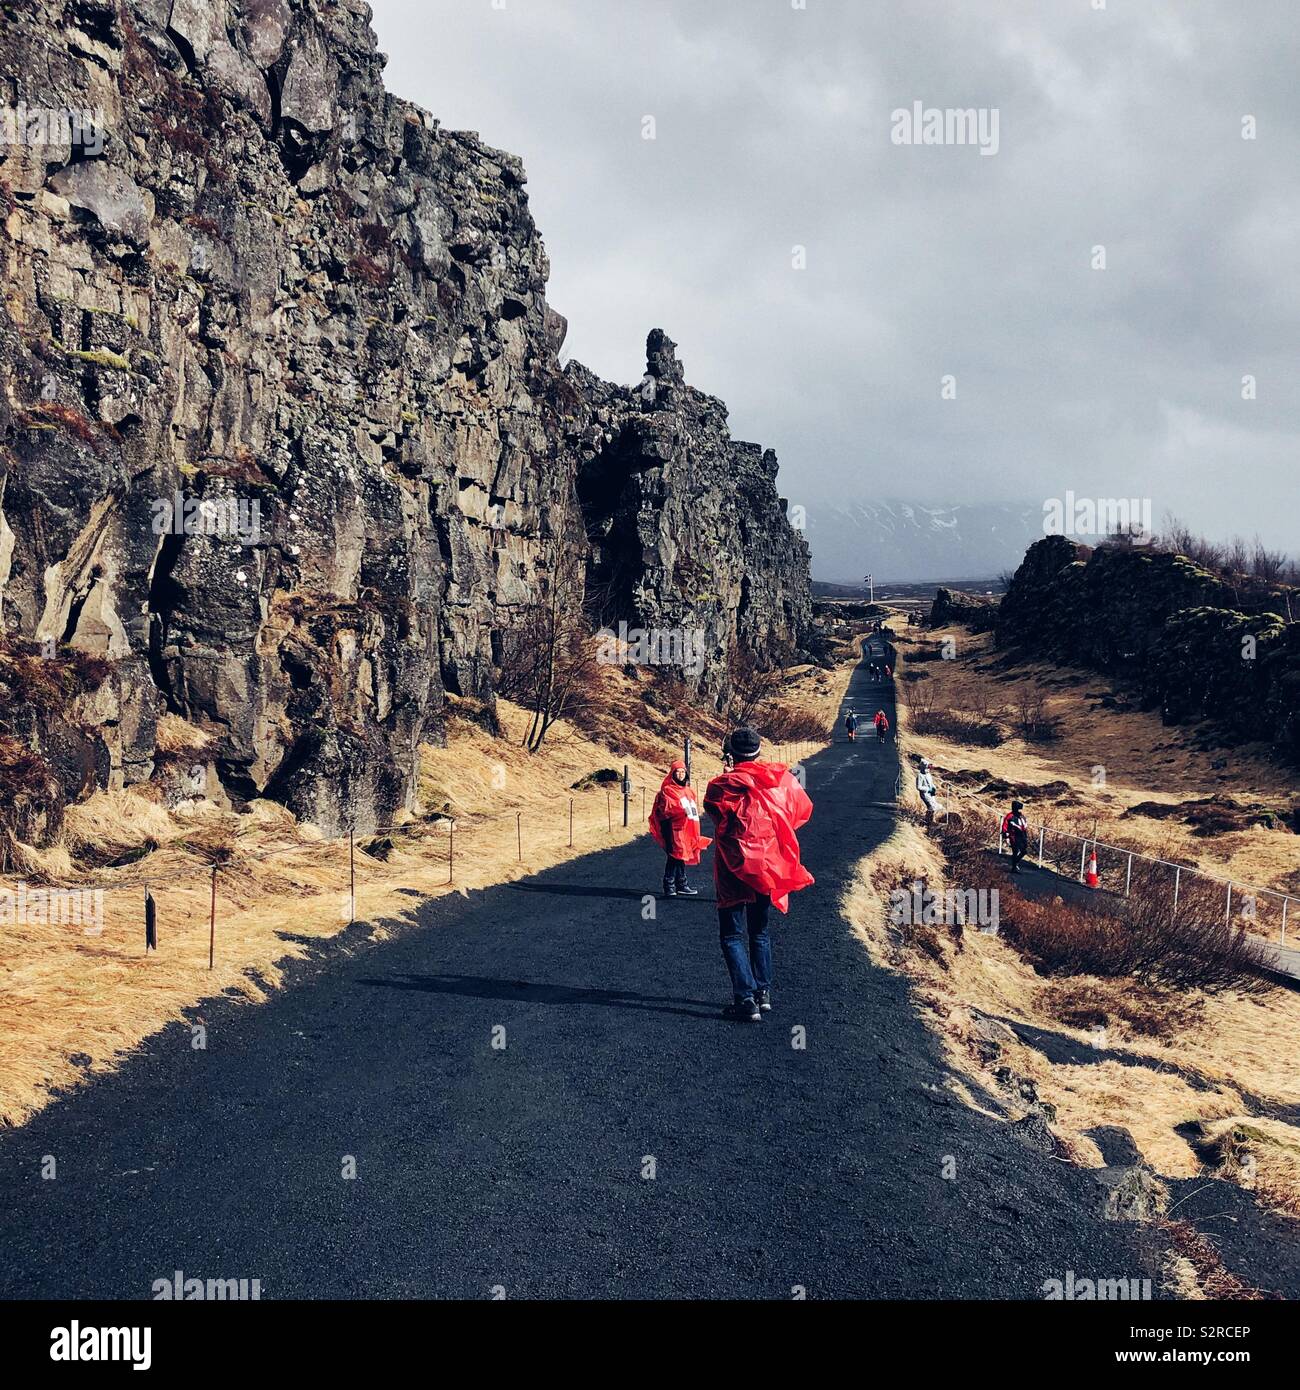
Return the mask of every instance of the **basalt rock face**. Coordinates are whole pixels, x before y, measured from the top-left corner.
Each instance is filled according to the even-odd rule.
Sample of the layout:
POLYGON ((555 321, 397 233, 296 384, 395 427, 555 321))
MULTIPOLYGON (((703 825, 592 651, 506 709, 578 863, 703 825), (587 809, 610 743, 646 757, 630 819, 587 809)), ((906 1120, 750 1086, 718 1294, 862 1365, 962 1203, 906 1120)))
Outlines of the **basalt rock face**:
POLYGON ((752 444, 731 440, 724 403, 686 385, 674 342, 656 329, 647 342, 647 373, 632 393, 585 376, 581 383, 595 423, 582 440, 577 487, 589 535, 589 588, 594 608, 607 624, 628 616, 641 629, 686 634, 682 646, 694 656, 685 674, 699 691, 719 696, 726 688, 729 660, 736 652, 771 657, 804 652, 810 639, 812 611, 807 542, 787 522, 785 501, 776 494, 776 455, 752 444))
POLYGON ((998 612, 998 600, 986 596, 969 594, 962 591, 938 587, 927 621, 932 628, 957 623, 964 625, 974 631, 988 631, 996 625, 998 612))
POLYGON ((807 553, 775 494, 773 456, 729 440, 722 406, 685 386, 669 340, 651 335, 649 372, 663 391, 617 388, 557 359, 567 324, 545 301, 548 259, 530 215, 521 164, 386 93, 366 6, 349 0, 49 0, 6 6, 0 41, 1 103, 17 109, 102 114, 101 142, 47 120, 35 141, 0 145, 5 297, 0 308, 0 604, 9 637, 110 658, 112 674, 77 707, 96 744, 97 785, 127 785, 152 775, 159 714, 176 713, 211 736, 210 787, 240 798, 269 794, 330 830, 381 821, 411 800, 418 742, 442 738, 447 693, 492 698, 493 638, 544 593, 556 553, 589 551, 592 578, 619 569, 604 616, 637 624, 689 626, 707 633, 701 692, 718 695, 736 642, 766 658, 802 642, 810 617, 807 553))
POLYGON ((1270 740, 1291 757, 1300 760, 1300 623, 1288 619, 1300 596, 1283 586, 1215 574, 1176 554, 1119 546, 1086 547, 1056 535, 1031 545, 996 613, 998 642, 1018 646, 1058 661, 1090 666, 1133 682, 1148 708, 1158 708, 1167 722, 1209 718, 1234 738, 1270 740))

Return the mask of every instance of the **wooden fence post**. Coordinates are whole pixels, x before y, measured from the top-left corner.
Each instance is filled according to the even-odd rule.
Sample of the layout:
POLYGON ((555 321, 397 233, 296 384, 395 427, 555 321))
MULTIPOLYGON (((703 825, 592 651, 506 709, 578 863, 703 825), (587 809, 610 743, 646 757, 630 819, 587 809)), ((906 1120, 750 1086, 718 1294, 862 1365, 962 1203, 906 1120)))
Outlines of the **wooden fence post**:
POLYGON ((215 937, 215 908, 216 904, 217 866, 214 862, 212 866, 211 884, 209 969, 213 969, 214 961, 215 937))

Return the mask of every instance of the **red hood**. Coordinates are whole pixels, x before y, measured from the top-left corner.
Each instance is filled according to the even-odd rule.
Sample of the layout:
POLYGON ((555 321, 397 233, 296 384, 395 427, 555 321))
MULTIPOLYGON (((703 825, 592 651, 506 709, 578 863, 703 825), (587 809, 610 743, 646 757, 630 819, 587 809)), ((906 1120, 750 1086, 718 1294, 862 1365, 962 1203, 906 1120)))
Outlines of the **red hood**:
POLYGON ((740 762, 729 771, 723 772, 709 786, 728 790, 741 787, 752 789, 764 788, 769 789, 778 786, 787 770, 787 766, 781 763, 757 762, 740 762))
POLYGON ((678 783, 673 774, 678 771, 685 771, 685 764, 683 760, 679 759, 672 762, 668 773, 661 784, 661 790, 668 790, 674 788, 689 790, 689 782, 678 783))

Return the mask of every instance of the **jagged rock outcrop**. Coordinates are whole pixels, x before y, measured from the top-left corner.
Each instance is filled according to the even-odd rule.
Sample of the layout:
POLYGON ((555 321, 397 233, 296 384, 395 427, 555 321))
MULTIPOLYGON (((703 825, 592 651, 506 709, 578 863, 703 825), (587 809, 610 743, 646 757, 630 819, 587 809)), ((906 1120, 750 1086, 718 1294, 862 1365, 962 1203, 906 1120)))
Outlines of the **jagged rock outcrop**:
POLYGON ((494 637, 544 591, 557 549, 589 550, 592 579, 611 579, 605 617, 704 630, 708 657, 696 680, 702 696, 718 696, 736 643, 766 659, 803 642, 810 619, 807 551, 774 492, 775 458, 728 438, 722 404, 686 387, 670 341, 652 333, 647 385, 619 389, 557 359, 567 324, 544 300, 548 266, 518 160, 386 93, 366 5, 353 0, 35 0, 7 6, 0 46, 8 104, 103 116, 99 142, 45 127, 42 142, 0 147, 5 294, 0 313, 0 463, 0 610, 9 634, 110 658, 113 674, 81 702, 107 785, 137 782, 152 774, 156 719, 171 710, 210 734, 210 773, 235 799, 270 794, 328 829, 379 822, 411 799, 418 742, 441 739, 447 692, 491 698, 494 637))
POLYGON ((1208 717, 1234 738, 1272 740, 1291 757, 1300 758, 1300 624, 1288 618, 1297 596, 1285 586, 1217 575, 1176 554, 1126 546, 1087 547, 1054 535, 1031 546, 999 606, 996 631, 1000 644, 1018 646, 1058 661, 1085 665, 1120 676, 1136 686, 1146 707, 1160 709, 1168 723, 1208 717))
POLYGON ((807 543, 788 526, 785 501, 776 491, 777 462, 772 451, 730 439, 725 404, 686 385, 673 341, 656 329, 647 342, 647 374, 629 402, 628 393, 580 373, 583 395, 593 403, 594 426, 581 440, 578 491, 591 545, 589 575, 606 623, 632 613, 641 628, 690 630, 701 645, 699 669, 687 675, 702 691, 720 692, 726 687, 728 659, 734 652, 794 653, 806 644, 812 620, 807 543))
POLYGON ((987 631, 994 627, 997 620, 998 600, 987 596, 969 594, 962 591, 939 587, 927 620, 930 627, 938 627, 956 623, 964 625, 974 631, 987 631))

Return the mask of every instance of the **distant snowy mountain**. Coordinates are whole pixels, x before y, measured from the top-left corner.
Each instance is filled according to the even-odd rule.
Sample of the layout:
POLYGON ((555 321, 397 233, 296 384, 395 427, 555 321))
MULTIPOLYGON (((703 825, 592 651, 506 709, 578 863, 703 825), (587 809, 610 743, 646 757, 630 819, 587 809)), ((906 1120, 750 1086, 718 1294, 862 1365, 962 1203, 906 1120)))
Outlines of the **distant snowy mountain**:
POLYGON ((1043 535, 1042 505, 985 504, 936 508, 894 499, 835 506, 809 507, 806 535, 812 550, 812 574, 819 581, 857 583, 870 571, 878 582, 989 578, 1017 567, 1028 545, 1043 535))

